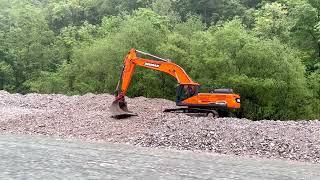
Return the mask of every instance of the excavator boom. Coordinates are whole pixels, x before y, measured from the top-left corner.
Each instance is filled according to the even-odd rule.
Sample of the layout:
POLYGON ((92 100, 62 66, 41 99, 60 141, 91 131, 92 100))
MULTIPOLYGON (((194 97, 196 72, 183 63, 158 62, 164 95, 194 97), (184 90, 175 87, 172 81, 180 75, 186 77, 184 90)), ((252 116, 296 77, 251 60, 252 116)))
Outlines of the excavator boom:
POLYGON ((181 67, 174 63, 173 63, 169 60, 164 59, 144 52, 135 50, 136 49, 131 49, 124 61, 124 65, 121 77, 120 79, 122 83, 121 84, 121 92, 124 96, 126 94, 136 67, 137 66, 139 66, 150 69, 163 72, 168 74, 172 76, 177 79, 178 83, 181 84, 199 85, 199 84, 192 81, 192 80, 181 67), (149 56, 155 59, 155 60, 141 58, 136 55, 144 55, 149 56))

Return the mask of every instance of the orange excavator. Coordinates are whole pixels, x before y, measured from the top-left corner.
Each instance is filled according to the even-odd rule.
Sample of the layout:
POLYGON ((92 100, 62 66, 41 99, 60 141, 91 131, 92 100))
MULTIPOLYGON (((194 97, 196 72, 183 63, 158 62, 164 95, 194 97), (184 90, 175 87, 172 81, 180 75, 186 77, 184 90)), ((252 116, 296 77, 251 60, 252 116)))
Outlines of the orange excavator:
POLYGON ((126 100, 125 102, 125 97, 134 73, 136 66, 138 66, 154 70, 163 72, 172 76, 176 79, 178 83, 177 90, 176 105, 183 108, 171 109, 167 109, 163 112, 185 113, 190 114, 202 114, 206 116, 219 117, 219 111, 237 110, 240 109, 240 97, 238 94, 234 94, 232 89, 216 89, 207 93, 199 93, 200 84, 193 81, 181 67, 167 59, 160 58, 154 55, 133 49, 131 49, 125 59, 124 64, 116 90, 116 97, 110 108, 110 110, 114 118, 123 118, 138 115, 128 110, 126 100), (140 56, 150 57, 150 59, 143 58, 140 56))

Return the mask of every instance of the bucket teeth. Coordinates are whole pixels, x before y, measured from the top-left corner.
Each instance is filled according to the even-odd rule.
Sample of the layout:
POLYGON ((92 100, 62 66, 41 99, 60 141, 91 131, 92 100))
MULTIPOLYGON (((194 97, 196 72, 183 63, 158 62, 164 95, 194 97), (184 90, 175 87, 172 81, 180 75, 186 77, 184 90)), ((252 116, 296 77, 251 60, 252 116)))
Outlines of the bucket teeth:
POLYGON ((133 116, 137 116, 138 115, 128 110, 127 105, 127 103, 123 101, 115 100, 110 107, 110 110, 112 114, 112 118, 113 117, 117 119, 120 119, 129 117, 133 116))

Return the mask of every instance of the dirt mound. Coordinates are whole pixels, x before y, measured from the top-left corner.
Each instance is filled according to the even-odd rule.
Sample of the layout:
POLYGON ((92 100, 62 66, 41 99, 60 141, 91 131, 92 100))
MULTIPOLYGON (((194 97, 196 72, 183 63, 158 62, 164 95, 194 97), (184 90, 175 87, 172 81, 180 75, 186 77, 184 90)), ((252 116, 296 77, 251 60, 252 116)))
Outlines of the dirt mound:
POLYGON ((245 155, 287 159, 320 163, 320 121, 302 121, 298 122, 290 121, 285 122, 275 121, 263 121, 255 122, 245 119, 235 119, 231 118, 215 119, 190 117, 185 115, 161 113, 164 109, 176 107, 173 102, 161 99, 150 99, 141 97, 132 99, 127 99, 128 103, 129 109, 139 114, 139 116, 123 120, 118 120, 110 118, 109 107, 115 97, 107 94, 99 95, 89 94, 82 96, 48 95, 32 94, 25 95, 15 94, 10 94, 0 90, 0 132, 5 133, 40 134, 51 136, 56 136, 68 138, 78 138, 90 140, 98 140, 122 143, 127 143, 149 147, 165 147, 177 149, 194 150, 204 150, 226 154, 245 155))

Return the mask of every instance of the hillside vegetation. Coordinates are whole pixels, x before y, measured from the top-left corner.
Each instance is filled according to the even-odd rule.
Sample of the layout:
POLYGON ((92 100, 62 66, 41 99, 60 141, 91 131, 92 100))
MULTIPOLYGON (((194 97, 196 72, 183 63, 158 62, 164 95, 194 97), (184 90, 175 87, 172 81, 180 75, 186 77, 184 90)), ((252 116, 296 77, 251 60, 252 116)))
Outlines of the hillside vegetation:
MULTIPOLYGON (((22 93, 36 92, 41 93, 83 94, 88 92, 99 93, 111 93, 115 90, 124 57, 131 47, 170 59, 185 69, 194 80, 202 84, 202 90, 207 91, 214 88, 232 88, 242 96, 243 111, 246 118, 255 119, 314 119, 320 117, 320 5, 318 0, 166 0, 23 0, 0 0, 0 90, 22 93)), ((174 100, 176 83, 170 76, 144 69, 138 69, 135 75, 128 96, 162 97, 174 100)))

